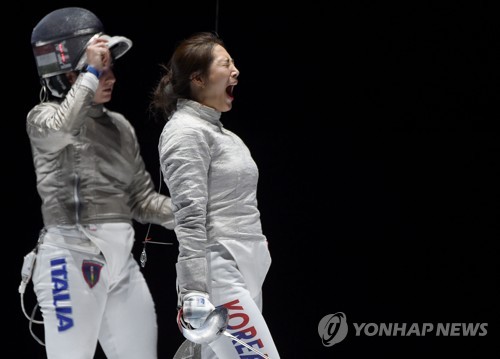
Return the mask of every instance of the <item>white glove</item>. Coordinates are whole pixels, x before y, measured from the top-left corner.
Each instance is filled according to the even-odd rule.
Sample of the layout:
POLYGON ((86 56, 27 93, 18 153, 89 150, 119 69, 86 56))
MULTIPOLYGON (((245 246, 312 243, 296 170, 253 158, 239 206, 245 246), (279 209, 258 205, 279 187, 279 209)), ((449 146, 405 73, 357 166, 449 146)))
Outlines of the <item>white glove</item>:
POLYGON ((186 294, 183 299, 183 317, 185 322, 190 324, 194 329, 198 328, 203 325, 208 316, 215 308, 209 300, 209 298, 207 294, 199 292, 195 292, 186 294))

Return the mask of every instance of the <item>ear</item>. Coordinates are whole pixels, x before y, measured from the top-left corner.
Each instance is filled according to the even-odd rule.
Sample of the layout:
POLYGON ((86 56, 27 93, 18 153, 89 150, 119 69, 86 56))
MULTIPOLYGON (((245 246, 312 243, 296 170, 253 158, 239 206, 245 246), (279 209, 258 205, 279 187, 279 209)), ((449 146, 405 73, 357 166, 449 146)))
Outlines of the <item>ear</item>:
POLYGON ((72 72, 65 73, 65 75, 70 84, 73 85, 75 82, 78 76, 78 73, 76 71, 72 71, 72 72))
POLYGON ((205 87, 204 82, 200 74, 198 73, 194 73, 191 77, 191 82, 195 87, 201 89, 205 87))

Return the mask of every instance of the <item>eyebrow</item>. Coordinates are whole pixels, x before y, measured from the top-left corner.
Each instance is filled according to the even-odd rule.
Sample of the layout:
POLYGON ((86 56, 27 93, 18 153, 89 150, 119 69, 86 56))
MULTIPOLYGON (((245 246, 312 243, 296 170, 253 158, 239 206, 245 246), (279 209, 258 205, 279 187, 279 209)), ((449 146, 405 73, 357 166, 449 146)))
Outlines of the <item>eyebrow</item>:
POLYGON ((224 57, 217 59, 216 60, 217 63, 226 62, 234 63, 234 59, 230 57, 224 56, 224 57))

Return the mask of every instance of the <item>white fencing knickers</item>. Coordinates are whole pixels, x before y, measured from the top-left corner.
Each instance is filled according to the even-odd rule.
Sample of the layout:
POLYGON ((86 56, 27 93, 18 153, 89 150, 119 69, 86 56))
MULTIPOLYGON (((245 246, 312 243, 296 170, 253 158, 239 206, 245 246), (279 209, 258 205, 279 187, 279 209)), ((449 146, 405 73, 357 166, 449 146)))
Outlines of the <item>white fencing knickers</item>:
MULTIPOLYGON (((250 293, 246 286, 245 281, 234 260, 228 251, 224 250, 223 246, 219 246, 217 250, 211 253, 210 263, 211 273, 211 291, 210 300, 214 306, 224 305, 228 310, 229 319, 226 331, 263 353, 268 355, 270 359, 279 359, 280 357, 268 327, 262 314, 262 292, 250 293)), ((220 335, 216 340, 207 345, 201 345, 201 359, 230 359, 251 358, 259 358, 260 356, 247 348, 226 336, 220 335)))
POLYGON ((52 359, 93 359, 98 340, 108 359, 157 359, 157 324, 154 303, 146 282, 131 252, 134 241, 134 229, 129 223, 107 223, 96 225, 82 226, 48 227, 38 251, 33 277, 33 286, 43 315, 47 358, 52 359))

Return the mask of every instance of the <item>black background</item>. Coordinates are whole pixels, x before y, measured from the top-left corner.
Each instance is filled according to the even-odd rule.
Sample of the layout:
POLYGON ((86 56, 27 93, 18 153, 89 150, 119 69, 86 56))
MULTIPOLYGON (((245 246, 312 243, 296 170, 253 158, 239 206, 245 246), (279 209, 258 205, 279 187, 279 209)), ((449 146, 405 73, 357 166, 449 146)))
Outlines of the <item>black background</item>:
MULTIPOLYGON (((25 115, 38 101, 40 87, 30 44, 31 30, 46 13, 63 6, 83 6, 94 12, 103 22, 109 34, 127 36, 135 43, 131 51, 116 63, 117 84, 109 108, 123 113, 136 128, 145 162, 158 188, 160 183, 157 144, 162 125, 154 122, 147 110, 150 93, 162 74, 160 64, 166 62, 178 41, 196 31, 218 30, 241 73, 232 111, 223 114, 222 122, 245 141, 261 171, 258 196, 264 233, 268 237, 273 263, 264 286, 264 313, 282 358, 403 358, 427 356, 465 358, 498 358, 499 288, 499 189, 498 77, 500 34, 494 1, 415 1, 383 2, 355 1, 319 4, 263 1, 244 2, 220 0, 216 17, 216 1, 193 1, 149 3, 55 1, 36 4, 13 3, 3 16, 14 24, 3 24, 3 88, 4 92, 2 196, 6 218, 4 225, 5 290, 8 340, 22 345, 3 345, 4 357, 45 358, 44 349, 29 335, 28 322, 21 312, 17 290, 23 256, 33 248, 42 224, 29 143, 25 130, 25 115), (352 323, 490 323, 485 337, 356 337, 352 323), (317 328, 324 315, 345 312, 350 330, 345 340, 331 347, 323 346, 317 328)), ((172 358, 183 339, 175 322, 175 263, 177 252, 174 233, 151 225, 152 240, 173 242, 172 246, 148 245, 149 260, 143 271, 155 299, 159 326, 159 359, 172 358)), ((138 259, 148 226, 136 223, 137 241, 134 252, 138 259)), ((29 313, 36 301, 29 284, 24 300, 29 313)), ((43 337, 43 328, 36 324, 33 331, 43 337)), ((99 348, 96 358, 104 358, 99 348)))

